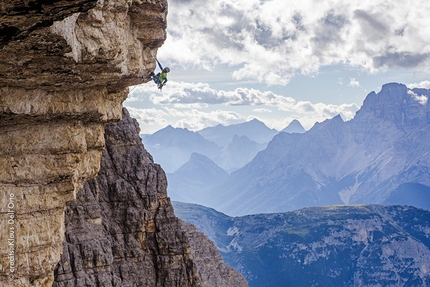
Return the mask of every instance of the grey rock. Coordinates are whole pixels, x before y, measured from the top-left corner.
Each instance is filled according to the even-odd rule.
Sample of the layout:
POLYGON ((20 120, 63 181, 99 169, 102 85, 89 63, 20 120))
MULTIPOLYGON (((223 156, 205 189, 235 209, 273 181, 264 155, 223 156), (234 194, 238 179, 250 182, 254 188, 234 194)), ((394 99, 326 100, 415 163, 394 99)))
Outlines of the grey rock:
MULTIPOLYGON (((63 255, 55 271, 54 287, 74 286, 216 286, 212 278, 223 277, 224 271, 219 255, 215 252, 206 255, 209 260, 215 260, 216 264, 199 266, 194 258, 193 247, 205 249, 207 242, 202 236, 197 236, 201 242, 196 242, 190 247, 190 238, 197 237, 194 233, 189 234, 183 230, 180 222, 175 215, 166 191, 167 183, 165 173, 158 164, 154 164, 151 156, 144 148, 139 136, 139 128, 137 122, 129 117, 128 113, 124 108, 122 121, 106 125, 106 148, 103 153, 99 175, 94 179, 86 182, 77 195, 77 201, 68 203, 66 213, 66 239, 63 245, 63 255), (207 277, 203 274, 214 274, 207 277)), ((248 286, 236 285, 237 279, 230 282, 226 278, 224 286, 248 286)), ((236 271, 229 269, 231 274, 236 271)), ((236 272, 236 278, 241 276, 236 272)))
POLYGON ((240 217, 229 217, 212 209, 190 204, 174 202, 176 213, 180 218, 194 224, 216 244, 226 262, 241 272, 251 287, 312 286, 358 286, 362 287, 379 286, 430 286, 430 212, 412 207, 403 206, 357 205, 307 208, 285 213, 252 215, 240 217))
POLYGON ((192 255, 197 268, 199 277, 202 281, 202 286, 212 287, 231 286, 248 286, 248 284, 244 277, 239 274, 235 269, 225 264, 217 248, 212 241, 209 240, 204 233, 198 232, 195 226, 185 221, 181 221, 182 228, 185 230, 190 243, 192 255))

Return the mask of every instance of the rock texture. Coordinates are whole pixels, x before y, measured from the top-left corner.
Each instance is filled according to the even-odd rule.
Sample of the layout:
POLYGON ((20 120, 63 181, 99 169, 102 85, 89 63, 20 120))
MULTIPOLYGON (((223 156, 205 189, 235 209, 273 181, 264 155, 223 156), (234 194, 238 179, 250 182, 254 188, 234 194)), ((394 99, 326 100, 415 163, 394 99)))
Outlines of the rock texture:
POLYGON ((68 203, 66 214, 66 239, 63 245, 63 253, 62 258, 55 272, 56 278, 53 286, 167 286, 235 286, 247 286, 246 280, 230 267, 224 265, 218 252, 203 234, 196 232, 194 227, 184 223, 187 232, 182 231, 181 224, 174 214, 172 206, 166 192, 167 184, 165 173, 158 164, 154 164, 151 156, 144 148, 139 136, 137 122, 130 117, 124 108, 123 120, 118 123, 109 124, 106 128, 106 149, 103 153, 100 172, 96 178, 85 183, 83 189, 78 192, 77 201, 68 203))
POLYGON ((219 287, 230 286, 235 287, 248 286, 246 279, 242 276, 233 268, 225 264, 217 248, 212 241, 209 240, 204 233, 198 232, 195 226, 190 223, 181 220, 181 226, 185 231, 191 247, 191 253, 196 264, 198 275, 202 282, 202 286, 213 287, 219 287))
POLYGON ((95 86, 106 88, 110 92, 120 92, 126 87, 141 81, 139 77, 146 75, 156 67, 154 59, 157 49, 165 41, 167 2, 162 0, 108 0, 104 1, 88 0, 58 1, 28 1, 12 0, 2 6, 0 28, 3 32, 0 44, 0 69, 1 73, 0 86, 50 90, 88 89, 95 86))
POLYGON ((0 188, 2 192, 1 217, 13 220, 1 220, 0 245, 0 286, 51 286, 53 281, 53 270, 60 258, 64 236, 64 209, 67 201, 73 201, 83 182, 97 174, 104 143, 104 127, 107 122, 119 120, 121 116, 121 105, 127 94, 126 87, 133 84, 142 83, 141 76, 146 75, 155 68, 155 57, 157 49, 165 39, 167 0, 111 0, 31 1, 11 0, 1 4, 0 18, 0 188))
POLYGON ((358 286, 363 287, 386 286, 430 286, 430 212, 412 207, 404 206, 390 206, 368 205, 318 207, 302 209, 285 213, 252 215, 241 217, 229 217, 212 209, 194 205, 174 202, 175 209, 179 217, 194 224, 216 243, 225 261, 241 272, 248 281, 250 286, 260 287, 287 286, 358 286))

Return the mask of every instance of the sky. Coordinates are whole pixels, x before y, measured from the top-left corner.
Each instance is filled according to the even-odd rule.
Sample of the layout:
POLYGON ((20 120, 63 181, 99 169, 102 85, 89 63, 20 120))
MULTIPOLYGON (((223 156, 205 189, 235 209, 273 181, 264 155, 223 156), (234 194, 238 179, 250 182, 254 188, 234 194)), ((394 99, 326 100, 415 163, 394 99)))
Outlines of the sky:
POLYGON ((229 125, 256 119, 263 121, 268 127, 282 130, 295 118, 308 130, 315 124, 340 114, 345 121, 352 119, 368 94, 373 91, 379 92, 383 84, 391 82, 403 83, 411 87, 430 88, 430 0, 389 1, 377 0, 367 1, 323 0, 211 0, 169 0, 169 10, 167 20, 167 37, 163 46, 158 50, 157 57, 161 64, 170 68, 167 85, 160 92, 153 82, 132 87, 124 105, 138 121, 143 134, 149 134, 170 125, 195 131, 218 124, 229 125))

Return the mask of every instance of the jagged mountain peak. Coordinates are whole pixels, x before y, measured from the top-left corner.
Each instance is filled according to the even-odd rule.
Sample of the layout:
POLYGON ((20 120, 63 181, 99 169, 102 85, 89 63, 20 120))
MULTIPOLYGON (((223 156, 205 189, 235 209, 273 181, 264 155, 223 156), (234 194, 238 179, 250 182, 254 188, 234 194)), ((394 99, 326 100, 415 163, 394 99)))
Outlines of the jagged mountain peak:
POLYGON ((240 136, 235 134, 233 137, 232 141, 229 145, 239 142, 251 142, 251 141, 247 136, 243 135, 240 136))
POLYGON ((212 207, 229 214, 236 215, 264 212, 285 211, 307 206, 314 206, 344 203, 382 203, 402 183, 418 183, 424 188, 430 186, 430 176, 426 171, 430 169, 430 109, 427 100, 430 95, 430 90, 420 89, 409 89, 403 84, 392 83, 383 86, 382 90, 378 93, 373 92, 368 95, 363 106, 354 119, 345 123, 339 115, 316 125, 304 134, 293 134, 281 133, 273 138, 265 150, 261 151, 252 161, 242 168, 230 174, 229 178, 217 189, 222 191, 220 198, 212 207))
POLYGON ((261 121, 256 118, 253 118, 253 119, 244 123, 238 125, 259 125, 263 126, 263 125, 267 127, 265 123, 261 121))
POLYGON ((340 115, 336 115, 335 117, 328 119, 327 119, 322 122, 318 122, 313 126, 311 130, 313 131, 318 130, 322 128, 324 128, 328 126, 337 126, 343 124, 344 122, 341 116, 340 115))
POLYGON ((409 89, 404 84, 394 83, 389 83, 384 85, 383 84, 381 91, 377 93, 373 92, 369 93, 364 102, 362 107, 357 113, 355 120, 369 119, 369 117, 374 117, 383 119, 386 121, 393 123, 398 127, 411 127, 430 123, 428 98, 430 95, 430 90, 422 89, 409 89))
POLYGON ((199 161, 206 160, 210 161, 211 160, 207 157, 201 154, 194 152, 190 155, 190 161, 199 161))
POLYGON ((176 128, 169 125, 164 128, 158 131, 151 135, 145 137, 145 142, 149 143, 166 144, 164 145, 173 144, 180 144, 187 145, 190 143, 198 141, 207 142, 207 144, 215 145, 208 142, 199 134, 195 132, 191 131, 186 128, 176 128))
POLYGON ((289 125, 282 130, 282 132, 293 133, 302 133, 306 132, 306 131, 301 124, 297 119, 293 119, 295 120, 291 121, 289 125))
POLYGON ((243 135, 247 136, 251 140, 260 143, 265 143, 270 141, 278 132, 277 130, 268 128, 264 123, 257 119, 253 119, 253 120, 246 122, 238 124, 229 125, 229 126, 218 125, 214 127, 209 127, 196 132, 201 135, 206 139, 214 142, 219 145, 224 147, 228 145, 232 140, 235 135, 241 136, 243 135))
POLYGON ((221 180, 225 179, 228 175, 228 173, 209 158, 201 154, 195 152, 191 154, 189 161, 184 164, 176 170, 173 174, 176 176, 184 176, 188 179, 193 179, 196 181, 202 182, 206 184, 213 184, 221 180))
POLYGON ((188 161, 179 167, 175 172, 167 174, 169 185, 169 195, 172 200, 181 200, 187 202, 200 202, 204 201, 205 190, 223 181, 228 177, 228 173, 209 158, 201 154, 193 152, 188 161))
POLYGON ((162 134, 167 132, 172 133, 170 132, 183 133, 194 133, 186 128, 176 128, 171 125, 169 125, 164 128, 154 133, 153 135, 158 134, 162 134))
POLYGON ((198 152, 193 152, 190 156, 190 158, 188 162, 184 164, 175 171, 175 173, 192 172, 198 173, 203 170, 210 171, 214 174, 221 174, 226 176, 229 174, 221 168, 214 162, 211 159, 204 155, 197 153, 198 152))
POLYGON ((151 135, 141 138, 146 148, 153 156, 155 161, 163 166, 163 169, 167 172, 172 172, 179 168, 183 164, 189 160, 190 156, 194 151, 205 155, 213 159, 214 159, 221 149, 221 147, 214 143, 207 140, 197 133, 184 128, 176 128, 169 126, 151 135))

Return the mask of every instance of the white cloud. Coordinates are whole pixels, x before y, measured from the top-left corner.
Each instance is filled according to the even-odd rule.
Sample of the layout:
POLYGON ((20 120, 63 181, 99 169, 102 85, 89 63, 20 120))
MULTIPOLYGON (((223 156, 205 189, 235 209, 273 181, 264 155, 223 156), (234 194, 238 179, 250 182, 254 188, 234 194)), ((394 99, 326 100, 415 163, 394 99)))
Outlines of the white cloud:
POLYGON ((152 127, 156 129, 167 126, 169 123, 168 118, 169 114, 162 110, 153 108, 149 109, 142 109, 126 106, 131 116, 137 120, 141 128, 143 133, 148 133, 148 129, 151 132, 155 131, 152 127))
POLYGON ((202 67, 209 70, 220 64, 226 64, 234 67, 233 76, 237 79, 253 79, 270 84, 285 85, 297 73, 309 75, 316 74, 321 66, 337 64, 344 64, 361 68, 370 72, 376 72, 395 67, 428 69, 430 65, 430 39, 425 28, 430 26, 428 14, 430 10, 430 2, 425 0, 393 2, 381 0, 346 1, 342 0, 324 1, 303 0, 299 1, 271 0, 230 0, 199 1, 195 0, 170 0, 169 5, 167 43, 158 51, 163 60, 185 67, 202 67))
POLYGON ((133 99, 137 101, 148 97, 158 108, 145 109, 129 108, 132 115, 137 118, 143 130, 153 130, 158 124, 158 130, 169 123, 176 127, 187 128, 191 130, 198 130, 202 128, 219 124, 228 125, 245 121, 249 117, 256 117, 265 122, 273 128, 282 129, 289 122, 285 120, 293 118, 299 119, 306 128, 310 128, 316 121, 322 121, 340 114, 344 120, 351 120, 359 108, 356 104, 348 104, 336 105, 320 103, 314 103, 307 101, 297 101, 291 97, 287 97, 270 92, 244 88, 238 88, 231 91, 217 90, 204 83, 187 83, 170 81, 168 89, 163 90, 163 93, 153 93, 150 88, 147 93, 143 88, 133 94, 133 99), (251 113, 257 113, 262 116, 256 116, 251 113), (251 110, 248 106, 256 106, 251 110))
POLYGON ((424 95, 419 95, 414 92, 411 90, 409 90, 408 93, 410 95, 420 104, 422 105, 426 105, 428 101, 428 97, 424 95))
POLYGON ((243 116, 235 112, 231 111, 219 110, 208 112, 201 111, 193 109, 183 113, 181 119, 176 120, 175 126, 178 127, 187 128, 191 130, 199 130, 209 126, 214 126, 218 124, 228 125, 245 121, 243 116))
POLYGON ((152 133, 170 124, 175 127, 186 128, 190 130, 199 130, 209 126, 214 126, 218 124, 228 125, 245 121, 245 117, 233 111, 218 110, 206 112, 195 109, 180 110, 173 108, 168 108, 166 107, 158 109, 154 108, 148 109, 142 109, 130 107, 127 107, 132 117, 136 118, 141 128, 143 133, 152 133))
POLYGON ((169 83, 169 87, 164 89, 162 94, 158 93, 150 93, 149 97, 152 102, 157 105, 176 104, 221 104, 233 106, 243 105, 250 106, 264 105, 277 106, 278 108, 288 110, 292 108, 295 103, 294 99, 290 97, 285 97, 274 93, 270 91, 263 91, 247 88, 237 88, 233 91, 215 90, 205 83, 197 83, 177 82, 171 81, 169 83))
POLYGON ((360 83, 354 78, 350 78, 350 81, 349 86, 354 87, 360 87, 360 83))
POLYGON ((196 103, 193 103, 189 104, 174 104, 174 108, 181 109, 188 109, 192 108, 196 109, 200 109, 209 107, 209 105, 207 104, 196 103))
POLYGON ((407 87, 410 89, 417 88, 430 89, 430 81, 423 81, 419 83, 408 84, 407 87))
POLYGON ((147 97, 149 93, 150 100, 156 105, 174 105, 181 108, 202 108, 211 105, 240 106, 261 106, 262 109, 276 108, 281 111, 293 112, 298 114, 313 113, 322 113, 325 117, 329 117, 341 114, 350 120, 349 114, 358 110, 358 106, 354 104, 333 105, 320 103, 314 104, 308 101, 297 101, 290 97, 276 94, 270 91, 263 91, 247 88, 237 88, 231 91, 218 90, 211 88, 207 83, 195 83, 177 82, 171 81, 168 89, 163 90, 163 93, 156 93, 140 91, 141 95, 136 95, 133 97, 147 97))

